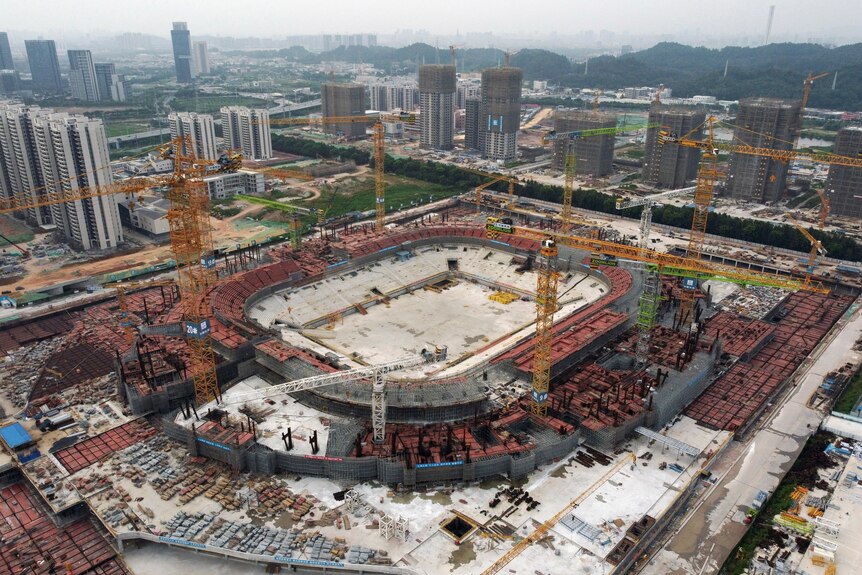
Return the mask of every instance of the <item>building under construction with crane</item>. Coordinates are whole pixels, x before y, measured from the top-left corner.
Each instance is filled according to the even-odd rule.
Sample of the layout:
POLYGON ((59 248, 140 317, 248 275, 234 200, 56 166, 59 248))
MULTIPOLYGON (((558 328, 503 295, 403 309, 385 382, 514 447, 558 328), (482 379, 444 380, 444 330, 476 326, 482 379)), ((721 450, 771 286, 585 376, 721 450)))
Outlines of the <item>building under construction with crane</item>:
MULTIPOLYGON (((721 389, 729 368, 751 376, 748 362, 762 354, 781 355, 789 370, 816 340, 814 335, 795 346, 775 337, 770 321, 724 313, 711 320, 705 306, 710 294, 698 292, 694 318, 675 318, 685 289, 668 278, 659 285, 660 302, 645 363, 638 360, 634 313, 642 292, 643 274, 617 265, 615 259, 583 251, 587 244, 560 245, 557 298, 551 335, 545 417, 531 416, 531 382, 536 369, 535 305, 541 268, 540 239, 554 232, 528 229, 524 237, 507 223, 483 226, 469 210, 456 206, 446 209, 443 224, 419 220, 379 236, 362 227, 344 230, 306 244, 300 251, 274 251, 211 291, 213 347, 224 360, 217 369, 221 390, 218 399, 196 407, 180 360, 157 347, 160 336, 179 336, 178 316, 166 314, 159 325, 142 327, 143 338, 124 361, 121 373, 124 394, 135 413, 160 412, 170 416, 163 429, 193 452, 263 474, 284 472, 412 486, 438 481, 461 481, 501 474, 520 478, 585 442, 599 450, 612 450, 639 428, 660 428, 687 408, 714 427, 733 430, 746 426, 746 414, 762 408, 769 395, 762 385, 718 411, 709 407, 710 400, 696 400, 711 385, 721 389), (378 393, 369 382, 379 376, 386 390, 378 393), (429 353, 435 361, 418 361, 429 353)), ((790 307, 825 314, 817 325, 823 334, 848 303, 812 293, 790 307)), ((777 312, 781 322, 803 321, 777 312)), ((775 391, 783 377, 770 376, 775 391)))
MULTIPOLYGON (((571 210, 523 209, 512 197, 475 193, 406 215, 383 213, 383 188, 378 189, 376 222, 319 229, 320 235, 303 243, 241 246, 228 253, 214 252, 209 234, 205 175, 227 166, 197 161, 190 147, 177 140, 162 152, 175 160, 175 171, 167 180, 171 205, 171 239, 178 268, 176 281, 121 287, 117 298, 9 323, 0 342, 7 354, 67 332, 71 336, 43 349, 44 368, 22 402, 46 438, 76 417, 65 411, 70 394, 91 395, 90 379, 116 373, 115 388, 132 417, 106 399, 99 407, 107 422, 51 447, 51 459, 31 450, 37 442, 16 428, 1 435, 16 465, 0 460, 0 473, 24 473, 56 515, 94 512, 118 541, 137 538, 249 559, 296 565, 364 565, 374 553, 356 542, 347 550, 335 525, 352 541, 366 543, 349 525, 369 506, 382 508, 377 526, 382 537, 408 542, 402 510, 375 490, 370 481, 407 490, 458 483, 464 498, 440 525, 445 538, 426 537, 417 549, 393 546, 392 553, 409 566, 439 555, 440 546, 480 533, 494 543, 479 552, 494 574, 556 526, 576 545, 585 574, 610 565, 628 569, 673 510, 684 504, 713 457, 734 434, 744 434, 851 304, 853 295, 817 280, 687 257, 703 252, 705 218, 682 255, 652 250, 618 241, 602 227, 574 222, 571 210), (348 509, 336 519, 321 508, 321 534, 261 530, 241 536, 240 511, 270 522, 269 509, 289 510, 293 526, 318 503, 275 484, 279 474, 320 479, 321 493, 336 485, 348 509), (759 299, 773 303, 758 314, 713 301, 712 286, 727 282, 772 289, 759 299), (512 485, 488 498, 478 482, 498 475, 517 480, 544 474, 531 495, 512 485), (138 497, 140 513, 104 502, 114 473, 130 501, 138 497), (185 502, 209 499, 200 513, 166 517, 157 500, 185 502), (492 553, 525 526, 528 532, 537 517, 541 525, 501 555, 492 553), (575 486, 580 494, 556 514, 546 504, 575 486), (243 486, 217 473, 215 465, 253 474, 243 486), (606 502, 621 500, 618 524, 608 525, 606 502), (644 462, 635 467, 627 450, 635 450, 644 462), (653 456, 671 460, 644 470, 653 456), (113 452, 135 463, 119 463, 113 452)), ((659 141, 717 156, 711 123, 708 142, 666 133, 659 141)), ((696 207, 707 214, 714 180, 702 169, 695 192, 696 207)), ((27 380, 27 362, 12 360, 5 381, 27 380)), ((363 127, 368 121, 351 109, 330 122, 363 127)), ((51 199, 52 206, 82 197, 75 194, 51 199)), ((375 157, 382 159, 382 135, 375 140, 375 157)), ((17 510, 0 506, 2 517, 16 517, 17 510)), ((99 401, 112 391, 102 380, 99 401)), ((29 495, 10 492, 24 506, 29 495)))
MULTIPOLYGON (((609 174, 612 169, 615 135, 610 133, 586 138, 580 138, 572 140, 561 139, 555 140, 552 168, 562 171, 565 167, 567 154, 570 146, 575 157, 575 173, 599 177, 609 174)), ((613 129, 617 127, 617 114, 607 112, 557 109, 554 116, 554 129, 557 133, 584 130, 613 129)))

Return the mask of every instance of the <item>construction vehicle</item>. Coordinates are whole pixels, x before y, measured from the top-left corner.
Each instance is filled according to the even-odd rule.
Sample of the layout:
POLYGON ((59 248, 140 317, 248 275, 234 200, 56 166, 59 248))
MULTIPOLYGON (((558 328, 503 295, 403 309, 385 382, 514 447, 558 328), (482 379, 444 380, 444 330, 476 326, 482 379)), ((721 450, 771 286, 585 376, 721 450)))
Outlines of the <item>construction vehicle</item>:
POLYGON ((270 119, 270 125, 305 126, 324 126, 328 124, 353 123, 373 123, 373 150, 375 177, 375 231, 381 233, 385 232, 385 181, 384 177, 385 149, 385 135, 384 122, 396 122, 413 121, 414 116, 407 114, 379 114, 375 116, 370 115, 352 116, 335 116, 270 119))
POLYGON ((658 274, 679 276, 694 281, 712 279, 747 285, 760 285, 792 290, 804 290, 825 294, 829 293, 829 289, 810 278, 803 279, 732 267, 656 251, 637 246, 631 246, 603 240, 548 232, 514 225, 511 219, 489 217, 486 222, 486 235, 493 240, 502 234, 539 241, 541 245, 537 277, 536 304, 537 314, 533 371, 533 383, 530 414, 540 417, 547 416, 547 401, 552 359, 551 352, 553 317, 557 307, 557 288, 559 273, 556 267, 559 246, 600 253, 622 259, 642 262, 655 266, 658 274))
POLYGON ((788 213, 784 215, 792 224, 810 243, 811 247, 806 267, 806 277, 810 277, 814 272, 816 261, 818 255, 825 256, 827 252, 820 241, 817 239, 806 229, 791 215, 788 213))
POLYGON ((347 383, 364 379, 372 379, 372 423, 374 444, 382 444, 385 440, 386 410, 386 390, 385 375, 392 372, 418 366, 424 364, 445 361, 447 357, 447 346, 435 347, 433 351, 423 349, 419 355, 378 365, 313 376, 263 388, 250 392, 231 395, 225 403, 238 403, 269 398, 274 396, 310 390, 342 383, 347 383))

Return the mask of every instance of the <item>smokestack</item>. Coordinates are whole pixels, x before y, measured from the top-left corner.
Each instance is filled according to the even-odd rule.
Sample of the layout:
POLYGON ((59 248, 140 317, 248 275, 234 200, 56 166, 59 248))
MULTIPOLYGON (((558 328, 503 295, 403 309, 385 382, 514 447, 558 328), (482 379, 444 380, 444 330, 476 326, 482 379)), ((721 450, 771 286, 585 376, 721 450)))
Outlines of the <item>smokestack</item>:
POLYGON ((769 11, 766 31, 764 43, 763 45, 765 46, 769 44, 770 37, 773 20, 775 9, 775 5, 770 5, 769 11))

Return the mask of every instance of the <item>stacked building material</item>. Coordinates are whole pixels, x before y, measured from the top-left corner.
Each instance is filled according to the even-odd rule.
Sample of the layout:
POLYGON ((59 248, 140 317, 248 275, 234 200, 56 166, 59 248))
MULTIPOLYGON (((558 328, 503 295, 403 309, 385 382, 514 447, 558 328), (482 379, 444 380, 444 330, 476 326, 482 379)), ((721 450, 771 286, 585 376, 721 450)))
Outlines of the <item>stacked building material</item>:
POLYGON ((84 440, 72 446, 58 451, 54 454, 56 458, 70 474, 90 466, 120 450, 153 436, 158 431, 142 419, 136 419, 95 436, 84 440))
POLYGON ((65 572, 68 566, 69 572, 78 575, 125 575, 130 573, 119 559, 115 551, 96 529, 90 519, 81 519, 61 529, 57 527, 43 511, 34 494, 21 482, 0 490, 0 573, 31 573, 65 572))

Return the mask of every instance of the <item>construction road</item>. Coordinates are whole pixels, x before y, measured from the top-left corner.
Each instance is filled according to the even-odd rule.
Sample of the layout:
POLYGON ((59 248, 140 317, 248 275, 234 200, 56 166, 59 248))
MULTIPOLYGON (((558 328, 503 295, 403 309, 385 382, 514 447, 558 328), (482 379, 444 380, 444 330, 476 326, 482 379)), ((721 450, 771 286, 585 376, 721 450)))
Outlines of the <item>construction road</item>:
POLYGON ((772 410, 758 431, 754 432, 742 443, 733 442, 713 467, 713 473, 720 478, 701 498, 678 524, 669 539, 639 573, 646 575, 703 575, 716 573, 745 533, 747 527, 743 522, 745 514, 758 490, 772 492, 795 461, 809 436, 817 429, 825 413, 807 407, 807 402, 828 372, 848 362, 860 362, 862 354, 851 349, 862 334, 862 307, 858 299, 834 329, 809 357, 810 365, 797 373, 792 387, 772 410))

